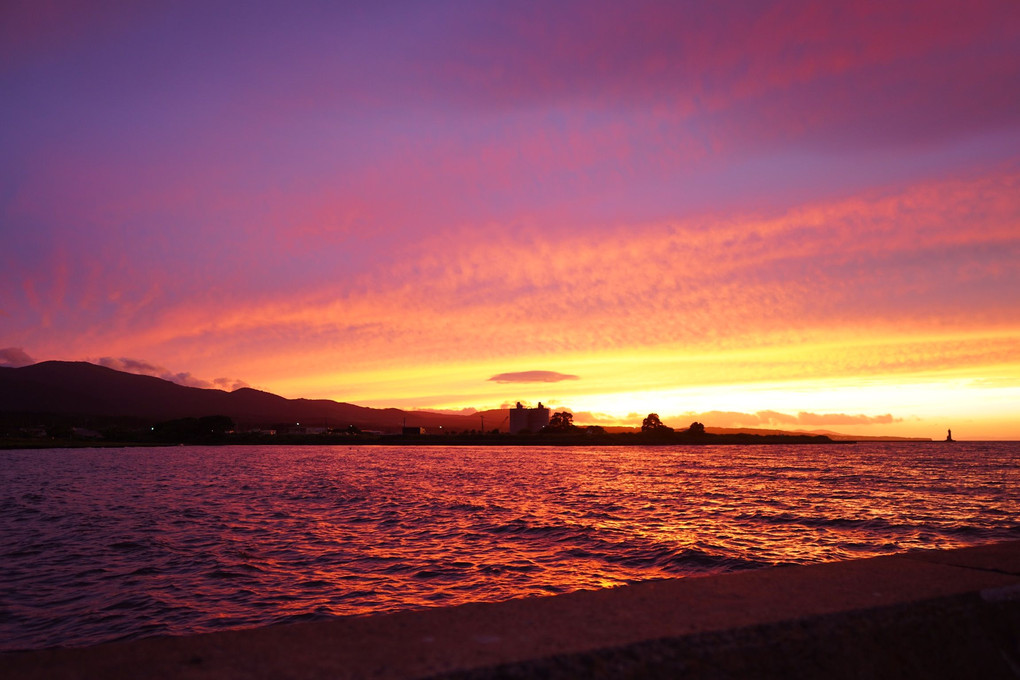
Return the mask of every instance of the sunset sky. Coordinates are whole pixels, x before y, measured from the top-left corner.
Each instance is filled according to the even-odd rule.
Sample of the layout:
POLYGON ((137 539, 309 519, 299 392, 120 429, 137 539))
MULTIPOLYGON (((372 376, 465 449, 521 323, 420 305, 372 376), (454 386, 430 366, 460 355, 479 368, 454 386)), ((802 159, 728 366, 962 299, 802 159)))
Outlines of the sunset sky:
POLYGON ((15 0, 0 9, 0 365, 80 359, 224 390, 245 384, 289 397, 329 398, 363 405, 434 409, 493 408, 519 400, 571 409, 577 422, 634 423, 653 410, 669 425, 749 426, 943 438, 948 427, 961 439, 1020 439, 1020 4, 1015 0, 892 2, 76 2, 15 0))

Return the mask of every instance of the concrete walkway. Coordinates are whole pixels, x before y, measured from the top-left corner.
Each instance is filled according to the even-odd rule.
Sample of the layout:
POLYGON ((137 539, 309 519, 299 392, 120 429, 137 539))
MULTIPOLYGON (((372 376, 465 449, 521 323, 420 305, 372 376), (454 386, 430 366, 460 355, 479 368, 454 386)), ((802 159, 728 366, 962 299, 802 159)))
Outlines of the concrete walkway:
POLYGON ((460 678, 465 680, 502 678, 1020 678, 1020 541, 948 551, 927 551, 838 563, 748 571, 717 576, 648 582, 621 588, 528 599, 183 637, 154 638, 82 649, 51 650, 0 655, 0 677, 12 680, 27 678, 460 678))

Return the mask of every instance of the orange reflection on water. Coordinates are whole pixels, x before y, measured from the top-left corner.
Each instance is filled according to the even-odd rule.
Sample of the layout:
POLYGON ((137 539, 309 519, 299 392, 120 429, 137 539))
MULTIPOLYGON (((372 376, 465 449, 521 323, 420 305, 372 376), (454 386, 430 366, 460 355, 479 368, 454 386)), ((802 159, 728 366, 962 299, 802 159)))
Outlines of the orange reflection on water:
POLYGON ((9 540, 33 549, 7 553, 9 624, 11 645, 88 644, 124 636, 196 632, 340 615, 504 599, 608 587, 642 580, 879 555, 915 548, 946 548, 1017 536, 1016 508, 1020 506, 1020 451, 1015 443, 794 445, 790 446, 543 447, 177 447, 163 450, 6 452, 3 472, 10 499, 6 512, 9 540))

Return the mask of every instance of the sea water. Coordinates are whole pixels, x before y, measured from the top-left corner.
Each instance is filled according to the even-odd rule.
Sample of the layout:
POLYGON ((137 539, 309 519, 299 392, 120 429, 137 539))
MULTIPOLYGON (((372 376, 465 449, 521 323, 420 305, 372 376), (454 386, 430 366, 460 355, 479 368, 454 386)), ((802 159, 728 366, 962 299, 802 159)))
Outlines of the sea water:
POLYGON ((0 451, 0 650, 84 645, 155 635, 173 635, 414 608, 545 595, 658 579, 857 558, 925 548, 947 548, 1020 538, 1020 443, 874 443, 786 446, 541 447, 320 446, 206 447, 0 451))

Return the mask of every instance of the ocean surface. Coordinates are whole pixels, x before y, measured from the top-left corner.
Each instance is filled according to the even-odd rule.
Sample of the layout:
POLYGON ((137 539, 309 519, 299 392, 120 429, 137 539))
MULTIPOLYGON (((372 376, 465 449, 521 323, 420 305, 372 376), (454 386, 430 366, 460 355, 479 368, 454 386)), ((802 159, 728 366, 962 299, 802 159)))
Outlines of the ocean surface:
POLYGON ((155 635, 173 635, 376 612, 561 593, 655 579, 857 558, 921 548, 946 548, 1020 538, 1020 442, 971 442, 786 446, 560 447, 205 447, 0 451, 0 648, 4 651, 90 644, 155 635))

